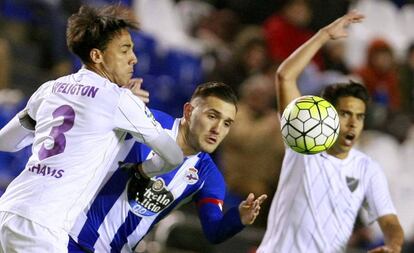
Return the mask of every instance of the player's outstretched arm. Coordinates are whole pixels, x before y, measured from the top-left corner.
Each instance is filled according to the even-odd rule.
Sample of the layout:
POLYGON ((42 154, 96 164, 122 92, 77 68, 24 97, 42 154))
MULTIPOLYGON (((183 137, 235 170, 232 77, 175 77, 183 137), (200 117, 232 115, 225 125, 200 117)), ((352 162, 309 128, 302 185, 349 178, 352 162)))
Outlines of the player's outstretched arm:
MULTIPOLYGON (((198 204, 199 215, 204 233, 209 241, 214 244, 221 243, 239 232, 247 225, 253 224, 260 211, 260 206, 267 197, 266 195, 262 195, 256 199, 253 193, 250 193, 246 200, 242 201, 239 206, 235 206, 231 208, 223 215, 222 211, 219 205, 213 201, 209 200, 205 202, 201 201, 198 204)), ((211 200, 215 198, 207 198, 211 200)))
POLYGON ((385 246, 381 246, 371 250, 367 253, 400 253, 403 242, 404 234, 402 228, 396 215, 386 215, 381 217, 377 220, 384 235, 385 241, 385 246))
POLYGON ((310 39, 291 54, 280 66, 277 71, 275 83, 276 87, 277 97, 278 98, 280 111, 282 112, 290 102, 301 95, 297 86, 297 78, 322 46, 328 41, 347 37, 347 32, 346 30, 349 25, 353 23, 358 23, 363 20, 364 16, 356 11, 351 11, 351 12, 343 16, 320 30, 310 39))
POLYGON ((254 193, 250 193, 246 199, 240 203, 239 208, 240 218, 243 225, 249 225, 253 224, 260 212, 261 205, 267 197, 268 196, 264 194, 259 197, 255 199, 254 193))

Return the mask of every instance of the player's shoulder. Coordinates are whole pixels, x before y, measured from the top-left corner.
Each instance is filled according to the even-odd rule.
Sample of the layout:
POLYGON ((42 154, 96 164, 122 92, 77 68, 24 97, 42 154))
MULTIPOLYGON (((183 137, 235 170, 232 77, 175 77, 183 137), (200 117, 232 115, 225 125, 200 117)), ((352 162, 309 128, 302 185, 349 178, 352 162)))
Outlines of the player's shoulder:
POLYGON ((198 161, 195 166, 198 169, 204 171, 209 174, 220 174, 221 176, 221 173, 217 165, 213 159, 208 153, 204 152, 199 152, 201 153, 197 154, 198 161))
POLYGON ((150 110, 156 120, 160 123, 163 128, 168 129, 172 129, 173 126, 176 119, 172 116, 165 112, 150 108, 150 110))
POLYGON ((357 149, 354 148, 350 150, 349 155, 352 159, 360 161, 364 161, 368 163, 373 162, 374 162, 372 158, 370 156, 363 152, 357 149))
POLYGON ((82 85, 93 86, 100 89, 106 90, 111 94, 115 95, 119 95, 123 93, 128 93, 132 94, 132 93, 129 89, 123 88, 118 85, 117 84, 112 82, 108 79, 104 77, 93 71, 83 68, 77 72, 67 76, 61 78, 65 79, 67 83, 73 83, 71 82, 81 83, 82 85))
POLYGON ((372 172, 378 171, 382 171, 382 169, 379 163, 370 157, 370 156, 363 152, 357 149, 353 148, 351 150, 349 155, 351 156, 350 158, 354 160, 359 167, 361 167, 366 170, 372 172))

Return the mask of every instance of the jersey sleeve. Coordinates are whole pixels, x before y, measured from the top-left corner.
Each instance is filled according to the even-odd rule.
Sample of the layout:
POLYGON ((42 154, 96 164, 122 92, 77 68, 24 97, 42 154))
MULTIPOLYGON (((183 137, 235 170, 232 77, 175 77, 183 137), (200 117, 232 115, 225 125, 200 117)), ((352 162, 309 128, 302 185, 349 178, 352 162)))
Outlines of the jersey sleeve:
POLYGON ((368 179, 364 202, 363 205, 368 212, 368 222, 371 223, 380 217, 389 214, 396 214, 395 208, 392 202, 386 178, 380 166, 374 162, 371 162, 369 170, 372 171, 368 179))
POLYGON ((5 126, 0 130, 0 150, 4 151, 13 152, 20 150, 25 147, 32 144, 34 136, 34 131, 36 117, 36 113, 42 102, 45 95, 49 93, 49 89, 51 88, 51 82, 46 82, 37 89, 32 95, 28 101, 25 108, 20 112, 5 126), (33 125, 29 126, 27 119, 30 119, 31 123, 33 122, 33 125))
POLYGON ((31 145, 33 141, 34 135, 33 131, 29 130, 22 126, 21 122, 19 120, 19 116, 17 115, 0 130, 0 151, 14 152, 18 151, 27 146, 31 145))
POLYGON ((120 95, 119 102, 115 114, 115 127, 119 130, 127 131, 133 135, 139 142, 147 143, 156 138, 163 130, 161 126, 155 119, 151 112, 139 98, 134 95, 128 90, 125 89, 120 95))
POLYGON ((198 214, 202 225, 203 231, 207 239, 212 243, 219 243, 231 237, 242 230, 244 227, 241 222, 238 207, 234 207, 230 209, 223 215, 222 208, 226 190, 224 180, 222 176, 214 164, 212 162, 207 170, 211 173, 207 177, 202 189, 196 194, 195 199, 198 209, 198 214))
POLYGON ((183 160, 183 155, 182 151, 176 142, 170 137, 143 102, 130 91, 124 88, 120 95, 120 98, 115 115, 115 125, 116 129, 126 131, 135 137, 139 142, 144 143, 151 147, 156 154, 150 159, 142 163, 142 171, 149 177, 150 177, 166 173, 178 166, 183 160))
POLYGON ((27 110, 28 115, 35 121, 36 121, 36 115, 38 110, 44 99, 51 91, 51 89, 53 82, 49 81, 40 86, 32 95, 29 100, 24 110, 27 110))

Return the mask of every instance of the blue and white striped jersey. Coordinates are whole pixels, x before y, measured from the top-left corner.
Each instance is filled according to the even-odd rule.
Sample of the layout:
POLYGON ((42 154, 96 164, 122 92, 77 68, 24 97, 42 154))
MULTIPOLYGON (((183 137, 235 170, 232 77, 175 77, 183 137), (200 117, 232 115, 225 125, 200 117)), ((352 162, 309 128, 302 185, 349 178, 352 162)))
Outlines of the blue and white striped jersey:
MULTIPOLYGON (((201 152, 196 155, 187 157, 179 167, 165 174, 151 178, 146 187, 140 187, 142 182, 125 171, 118 169, 109 177, 87 209, 78 218, 70 234, 73 240, 77 242, 81 247, 92 252, 132 252, 136 245, 149 231, 153 226, 174 209, 187 202, 194 201, 200 206, 205 206, 209 210, 201 208, 199 210, 202 223, 208 223, 203 221, 209 219, 209 222, 216 220, 223 221, 221 208, 225 194, 225 184, 222 176, 209 154, 201 152)), ((125 158, 125 162, 139 163, 153 155, 151 150, 143 144, 135 143, 125 158)), ((176 139, 180 120, 158 111, 153 111, 155 117, 165 129, 169 129, 172 136, 176 139)), ((224 232, 223 239, 227 238, 243 228, 239 218, 238 211, 233 210, 227 219, 226 225, 230 225, 232 229, 224 232)), ((213 229, 219 230, 224 224, 222 222, 213 229)), ((73 250, 69 247, 69 252, 78 252, 73 250)))

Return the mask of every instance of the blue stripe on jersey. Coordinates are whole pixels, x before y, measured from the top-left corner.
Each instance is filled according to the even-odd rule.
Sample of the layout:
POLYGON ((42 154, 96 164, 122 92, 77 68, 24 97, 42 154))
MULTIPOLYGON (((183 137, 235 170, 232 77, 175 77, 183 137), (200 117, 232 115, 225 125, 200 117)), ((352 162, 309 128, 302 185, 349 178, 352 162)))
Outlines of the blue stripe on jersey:
POLYGON ((120 226, 111 243, 110 244, 111 248, 111 252, 120 252, 123 247, 127 242, 127 238, 135 229, 140 222, 142 218, 136 215, 131 212, 128 212, 128 215, 124 223, 120 226))
POLYGON ((152 109, 150 111, 152 112, 156 120, 160 123, 163 128, 168 129, 172 129, 175 119, 169 115, 161 111, 156 110, 152 109))
MULTIPOLYGON (((120 250, 127 241, 127 237, 132 233, 133 233, 136 228, 139 224, 141 220, 141 218, 131 212, 128 212, 128 215, 124 222, 118 230, 114 237, 113 241, 111 242, 111 246, 114 252, 120 252, 114 249, 120 250)), ((186 198, 190 195, 195 193, 194 185, 187 185, 185 189, 181 195, 170 204, 172 205, 169 206, 160 213, 147 231, 147 234, 151 230, 153 226, 172 211, 177 205, 181 203, 182 200, 186 198)), ((168 177, 169 183, 175 175, 179 169, 176 169, 166 174, 162 175, 156 178, 163 178, 167 186, 168 184, 166 181, 168 177)), ((193 166, 197 168, 202 160, 201 159, 197 161, 198 162, 193 166)))
MULTIPOLYGON (((80 232, 78 236, 79 240, 87 244, 88 248, 93 248, 93 246, 99 237, 98 230, 100 226, 104 220, 106 215, 115 203, 124 190, 127 182, 129 178, 129 174, 121 170, 117 170, 101 190, 99 195, 96 197, 87 213, 87 219, 84 226, 80 232)), ((136 142, 128 155, 125 160, 126 162, 130 161, 134 161, 141 160, 140 154, 137 154, 136 150, 138 149, 141 144, 136 142)))
MULTIPOLYGON (((195 193, 194 186, 192 185, 187 185, 187 186, 181 195, 168 207, 159 214, 154 221, 151 227, 156 224, 162 219, 170 213, 177 205, 181 203, 182 200, 195 193)), ((197 168, 199 167, 200 163, 204 162, 202 161, 204 160, 200 158, 197 162, 194 167, 197 168)), ((201 183, 200 186, 198 187, 201 187, 201 183)))

